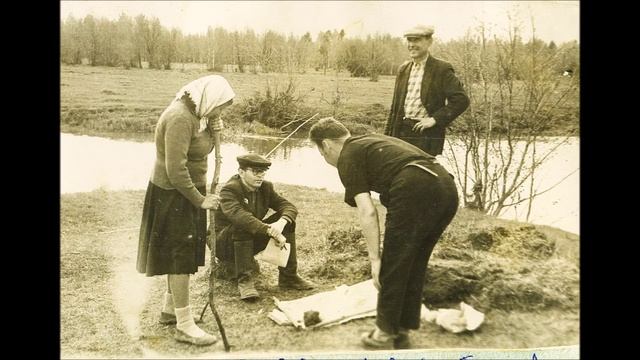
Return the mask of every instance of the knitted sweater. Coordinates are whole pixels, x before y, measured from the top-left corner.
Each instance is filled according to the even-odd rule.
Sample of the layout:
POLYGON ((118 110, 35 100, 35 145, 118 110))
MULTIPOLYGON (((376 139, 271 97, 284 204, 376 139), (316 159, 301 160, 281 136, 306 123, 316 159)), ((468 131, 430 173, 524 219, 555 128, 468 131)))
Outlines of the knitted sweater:
POLYGON ((195 186, 206 186, 207 159, 208 155, 214 148, 213 138, 208 129, 198 133, 199 125, 199 120, 187 107, 183 101, 174 101, 167 107, 158 120, 155 133, 156 159, 150 181, 154 184, 164 189, 176 189, 196 207, 200 207, 205 197, 197 190, 195 186))

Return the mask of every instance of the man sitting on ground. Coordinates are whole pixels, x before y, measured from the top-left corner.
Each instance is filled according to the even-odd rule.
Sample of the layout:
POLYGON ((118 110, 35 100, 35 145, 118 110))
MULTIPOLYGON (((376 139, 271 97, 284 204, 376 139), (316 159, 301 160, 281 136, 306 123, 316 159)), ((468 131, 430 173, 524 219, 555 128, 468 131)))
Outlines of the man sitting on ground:
POLYGON ((236 157, 239 164, 238 174, 234 175, 220 190, 220 207, 215 211, 216 257, 224 263, 233 263, 235 272, 231 277, 236 278, 241 300, 258 299, 259 294, 254 285, 255 260, 253 256, 264 249, 272 237, 280 244, 289 243, 291 247, 289 259, 285 267, 279 267, 279 288, 303 290, 315 288, 313 284, 297 275, 297 262, 295 236, 296 217, 298 212, 295 206, 276 192, 271 182, 264 180, 265 175, 271 164, 269 160, 257 154, 249 154, 236 157), (265 219, 268 209, 272 209, 276 212, 265 219))

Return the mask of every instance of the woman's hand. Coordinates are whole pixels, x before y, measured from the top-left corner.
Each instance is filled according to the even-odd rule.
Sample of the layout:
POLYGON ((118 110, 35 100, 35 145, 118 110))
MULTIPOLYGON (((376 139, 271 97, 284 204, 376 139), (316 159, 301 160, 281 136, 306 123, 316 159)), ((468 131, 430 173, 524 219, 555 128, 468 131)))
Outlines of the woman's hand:
POLYGON ((224 128, 224 123, 221 117, 222 116, 219 116, 215 118, 209 118, 208 123, 209 126, 212 131, 222 131, 224 128))
POLYGON ((205 196, 205 199, 201 205, 202 210, 203 209, 217 209, 219 205, 219 196, 215 194, 209 194, 205 196))

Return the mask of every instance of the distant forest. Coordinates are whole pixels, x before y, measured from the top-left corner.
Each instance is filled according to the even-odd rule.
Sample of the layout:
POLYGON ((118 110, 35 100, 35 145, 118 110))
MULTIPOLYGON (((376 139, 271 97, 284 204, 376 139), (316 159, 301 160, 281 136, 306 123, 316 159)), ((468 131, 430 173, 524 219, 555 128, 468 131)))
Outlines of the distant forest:
MULTIPOLYGON (((351 38, 344 30, 332 29, 313 35, 308 32, 301 36, 286 35, 269 30, 260 35, 249 28, 243 31, 228 31, 221 27, 209 27, 205 34, 186 35, 176 28, 167 28, 161 24, 158 18, 139 15, 133 18, 123 13, 117 21, 88 15, 81 19, 70 16, 61 22, 61 62, 65 64, 88 64, 92 66, 107 66, 133 68, 171 69, 174 63, 193 63, 206 64, 206 68, 213 71, 240 72, 253 72, 304 73, 312 69, 326 73, 330 71, 347 71, 354 77, 370 77, 373 81, 380 75, 394 75, 399 65, 408 59, 405 41, 400 35, 380 34, 370 35, 365 38, 351 38)), ((469 29, 464 37, 443 43, 436 40, 430 51, 435 55, 459 66, 466 52, 481 48, 498 48, 504 43, 500 38, 487 36, 485 29, 482 25, 474 29, 469 29)), ((514 27, 517 45, 525 50, 543 52, 553 60, 552 67, 557 74, 579 73, 579 46, 576 40, 559 44, 535 39, 524 42, 517 35, 518 27, 514 27)))

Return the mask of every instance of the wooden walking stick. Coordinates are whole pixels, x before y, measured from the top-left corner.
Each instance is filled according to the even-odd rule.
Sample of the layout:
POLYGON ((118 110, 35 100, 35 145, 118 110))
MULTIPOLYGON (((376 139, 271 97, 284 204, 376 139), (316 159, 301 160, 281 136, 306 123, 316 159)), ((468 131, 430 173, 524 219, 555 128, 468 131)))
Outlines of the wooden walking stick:
MULTIPOLYGON (((207 243, 209 244, 211 257, 210 258, 208 300, 201 312, 200 317, 201 322, 208 305, 210 306, 224 344, 224 348, 226 352, 229 352, 231 347, 227 339, 226 334, 219 315, 214 304, 214 282, 216 261, 215 259, 216 255, 215 251, 216 245, 215 220, 214 215, 214 209, 209 209, 209 222, 207 243)), ((221 142, 220 137, 220 131, 214 131, 213 135, 215 150, 215 166, 213 179, 210 190, 210 194, 214 194, 219 181, 221 164, 222 160, 220 152, 220 146, 221 142)))

